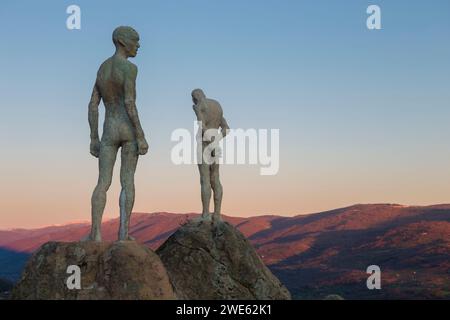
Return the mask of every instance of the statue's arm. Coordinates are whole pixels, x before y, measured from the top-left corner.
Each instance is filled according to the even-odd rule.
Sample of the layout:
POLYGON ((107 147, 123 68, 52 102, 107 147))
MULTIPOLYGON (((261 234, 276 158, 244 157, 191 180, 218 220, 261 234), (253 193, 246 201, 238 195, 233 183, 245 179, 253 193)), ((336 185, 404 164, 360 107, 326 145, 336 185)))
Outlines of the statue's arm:
POLYGON ((229 129, 230 129, 226 120, 223 115, 223 110, 221 105, 219 103, 218 107, 219 106, 220 111, 222 114, 222 115, 219 126, 220 126, 221 130, 221 132, 222 138, 226 138, 225 137, 228 133, 229 129))
POLYGON ((137 67, 131 63, 130 66, 129 72, 126 73, 125 86, 124 84, 125 102, 125 107, 128 115, 135 129, 138 146, 139 150, 139 154, 143 155, 147 153, 148 145, 145 139, 145 135, 140 122, 136 105, 136 90, 135 86, 137 75, 137 67))
POLYGON ((228 133, 228 132, 230 129, 226 120, 222 115, 221 123, 220 124, 222 137, 224 138, 228 133))
POLYGON ((90 127, 90 135, 91 139, 90 148, 90 153, 95 157, 99 157, 100 150, 100 146, 98 130, 98 120, 99 114, 98 109, 101 99, 101 95, 99 91, 96 83, 94 86, 89 104, 88 109, 88 119, 90 127))
POLYGON ((91 133, 90 134, 91 140, 99 140, 98 127, 98 118, 99 116, 98 107, 100 103, 101 99, 101 95, 98 89, 97 84, 95 84, 92 92, 91 97, 88 108, 88 117, 90 128, 91 133))
POLYGON ((145 136, 142 128, 140 122, 136 106, 136 92, 135 85, 137 74, 137 67, 131 64, 130 71, 127 75, 125 82, 125 105, 127 113, 136 131, 136 138, 142 138, 145 136))
POLYGON ((198 104, 194 105, 193 104, 193 109, 196 115, 197 119, 197 121, 201 123, 201 127, 202 137, 205 131, 205 127, 204 126, 205 122, 204 115, 201 108, 203 106, 203 102, 199 102, 198 104))
POLYGON ((197 121, 201 121, 203 124, 204 119, 203 114, 200 108, 201 108, 201 104, 199 103, 200 104, 193 105, 193 109, 195 114, 197 118, 197 121))

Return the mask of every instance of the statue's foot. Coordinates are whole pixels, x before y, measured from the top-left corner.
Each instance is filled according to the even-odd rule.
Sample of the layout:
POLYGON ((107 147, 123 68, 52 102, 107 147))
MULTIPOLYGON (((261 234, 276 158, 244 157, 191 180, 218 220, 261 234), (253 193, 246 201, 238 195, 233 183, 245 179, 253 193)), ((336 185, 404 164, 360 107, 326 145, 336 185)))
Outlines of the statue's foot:
POLYGON ((222 222, 222 220, 220 214, 221 213, 214 213, 212 216, 212 223, 215 224, 222 222))
POLYGON ((200 218, 201 221, 204 222, 208 222, 212 220, 211 214, 207 213, 202 213, 202 214, 200 218))
POLYGON ((191 222, 195 224, 200 225, 207 221, 208 221, 209 218, 208 215, 202 214, 201 215, 191 220, 191 222))
POLYGON ((223 236, 225 224, 224 224, 220 214, 216 213, 214 213, 212 219, 212 224, 211 222, 214 237, 219 237, 223 236))
POLYGON ((133 237, 129 235, 128 235, 124 237, 119 237, 119 241, 135 241, 137 240, 133 237))

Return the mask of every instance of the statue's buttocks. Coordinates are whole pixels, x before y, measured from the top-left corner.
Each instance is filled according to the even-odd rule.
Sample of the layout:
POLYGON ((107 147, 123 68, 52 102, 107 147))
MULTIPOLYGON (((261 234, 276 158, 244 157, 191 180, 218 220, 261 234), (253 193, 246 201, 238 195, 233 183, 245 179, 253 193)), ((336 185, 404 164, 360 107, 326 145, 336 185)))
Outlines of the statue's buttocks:
POLYGON ((126 93, 125 88, 127 77, 132 76, 134 65, 130 62, 122 58, 115 55, 104 62, 98 71, 97 82, 98 87, 103 99, 105 107, 105 120, 103 129, 102 142, 111 145, 121 145, 128 142, 136 142, 136 131, 126 109, 125 98, 126 93))

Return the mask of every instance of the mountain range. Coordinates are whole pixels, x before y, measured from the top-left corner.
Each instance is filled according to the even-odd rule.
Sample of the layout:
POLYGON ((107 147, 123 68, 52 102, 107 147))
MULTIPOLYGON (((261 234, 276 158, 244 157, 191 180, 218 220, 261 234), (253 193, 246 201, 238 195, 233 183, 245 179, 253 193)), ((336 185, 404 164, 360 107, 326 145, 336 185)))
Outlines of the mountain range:
MULTIPOLYGON (((225 220, 237 227, 250 241, 275 275, 288 287, 295 299, 321 299, 334 293, 346 299, 450 299, 450 205, 418 206, 406 206, 394 204, 360 204, 324 212, 290 217, 272 215, 249 217, 239 217, 223 216, 225 220), (366 271, 370 265, 379 266, 381 271, 381 289, 368 290, 366 282, 369 275, 366 271)), ((49 241, 77 241, 87 235, 90 227, 88 223, 72 223, 64 225, 33 229, 0 230, 0 278, 11 281, 17 280, 28 257, 43 244, 49 241)), ((133 213, 130 229, 131 234, 136 240, 155 250, 180 226, 197 215, 193 213, 182 214, 160 212, 156 213, 133 213)), ((104 221, 102 227, 104 240, 116 240, 119 219, 104 221)))

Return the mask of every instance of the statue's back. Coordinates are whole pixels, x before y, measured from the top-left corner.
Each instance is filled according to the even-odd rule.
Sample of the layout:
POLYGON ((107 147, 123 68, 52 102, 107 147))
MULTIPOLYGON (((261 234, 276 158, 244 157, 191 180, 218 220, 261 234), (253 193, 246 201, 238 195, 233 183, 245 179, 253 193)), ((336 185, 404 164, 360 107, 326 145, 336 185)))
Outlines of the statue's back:
POLYGON ((221 120, 223 116, 223 112, 221 107, 219 103, 215 100, 211 99, 206 99, 207 106, 202 110, 205 116, 205 123, 203 124, 206 129, 210 129, 213 128, 218 129, 220 126, 221 120))
POLYGON ((106 108, 110 105, 118 105, 123 104, 124 98, 124 86, 126 66, 127 61, 122 61, 119 59, 112 57, 104 62, 100 67, 98 71, 97 78, 97 84, 106 108))

